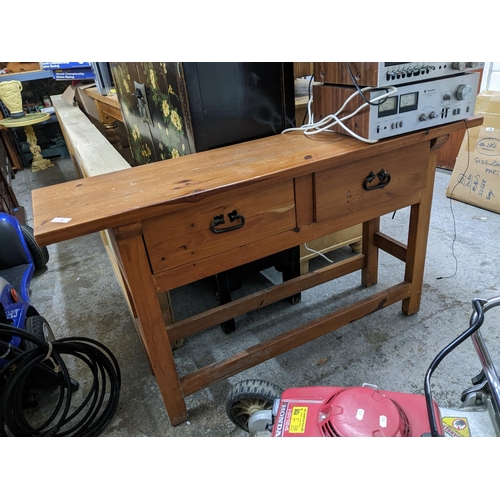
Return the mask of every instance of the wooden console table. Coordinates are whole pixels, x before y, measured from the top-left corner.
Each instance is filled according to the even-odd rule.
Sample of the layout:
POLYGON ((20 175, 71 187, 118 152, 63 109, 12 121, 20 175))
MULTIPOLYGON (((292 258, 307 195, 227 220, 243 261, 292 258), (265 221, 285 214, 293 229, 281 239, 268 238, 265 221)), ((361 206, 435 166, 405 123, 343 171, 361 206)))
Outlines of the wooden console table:
POLYGON ((338 134, 326 134, 310 139, 294 132, 186 156, 157 163, 37 189, 32 192, 35 237, 41 246, 108 229, 130 297, 143 345, 159 386, 171 424, 176 425, 189 419, 184 397, 399 301, 405 314, 410 315, 419 311, 435 170, 438 150, 453 132, 480 125, 483 118, 470 119, 369 144, 338 134), (379 248, 406 263, 401 282, 384 290, 189 374, 179 377, 171 350, 171 343, 222 322, 338 277, 360 270, 362 284, 368 287, 377 283, 379 248), (360 223, 364 224, 362 253, 344 260, 168 326, 164 322, 158 294, 360 223), (407 245, 379 232, 380 216, 411 205, 407 245), (378 174, 385 187, 370 189, 379 183, 378 174))

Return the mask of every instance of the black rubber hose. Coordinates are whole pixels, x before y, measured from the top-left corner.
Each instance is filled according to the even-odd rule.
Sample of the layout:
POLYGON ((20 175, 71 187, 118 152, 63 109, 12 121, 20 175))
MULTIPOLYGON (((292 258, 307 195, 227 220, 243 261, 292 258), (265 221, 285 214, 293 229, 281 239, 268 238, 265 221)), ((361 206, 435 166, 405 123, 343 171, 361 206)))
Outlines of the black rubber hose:
POLYGON ((117 409, 121 384, 121 375, 118 363, 115 357, 107 347, 97 341, 83 337, 72 337, 57 339, 50 344, 24 330, 6 325, 0 325, 0 353, 10 352, 6 357, 7 362, 0 372, 0 436, 33 437, 87 437, 98 436, 110 422, 117 409), (25 414, 25 398, 27 388, 33 389, 30 380, 35 380, 40 370, 53 375, 55 384, 59 389, 59 394, 52 413, 38 427, 33 427, 27 420, 25 414), (76 408, 71 404, 74 385, 62 355, 72 356, 81 360, 91 372, 89 391, 83 396, 82 401, 76 408), (7 345, 13 334, 32 343, 35 346, 27 350, 14 349, 7 345), (50 349, 50 359, 46 359, 50 349))

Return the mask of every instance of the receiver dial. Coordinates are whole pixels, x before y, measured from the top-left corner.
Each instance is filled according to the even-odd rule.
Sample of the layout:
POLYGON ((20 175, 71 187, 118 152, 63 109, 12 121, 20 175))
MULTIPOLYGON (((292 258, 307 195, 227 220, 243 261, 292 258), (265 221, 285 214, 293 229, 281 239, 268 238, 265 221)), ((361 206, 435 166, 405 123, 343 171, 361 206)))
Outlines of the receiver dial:
POLYGON ((455 92, 455 96, 457 100, 465 100, 472 90, 472 86, 463 84, 459 86, 458 86, 455 92))

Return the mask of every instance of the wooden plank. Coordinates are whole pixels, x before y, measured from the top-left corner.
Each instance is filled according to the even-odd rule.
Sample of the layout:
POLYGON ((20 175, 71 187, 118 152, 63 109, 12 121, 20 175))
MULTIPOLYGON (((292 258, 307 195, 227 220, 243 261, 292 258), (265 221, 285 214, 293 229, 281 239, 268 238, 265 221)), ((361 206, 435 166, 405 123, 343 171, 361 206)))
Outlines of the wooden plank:
MULTIPOLYGON (((278 135, 244 143, 167 160, 168 166, 162 161, 134 169, 124 167, 125 160, 116 152, 107 160, 102 157, 97 164, 114 166, 115 162, 124 166, 122 170, 95 177, 37 189, 32 192, 35 236, 40 244, 44 245, 151 217, 175 210, 213 194, 232 190, 237 186, 263 186, 372 156, 430 139, 439 135, 464 128, 466 124, 462 121, 440 127, 385 140, 375 144, 366 144, 339 134, 325 134, 310 140, 298 132, 278 135), (54 217, 62 217, 71 219, 65 225, 53 222, 54 217)), ((86 154, 99 156, 100 148, 82 138, 86 154)), ((59 115, 63 124, 70 120, 71 111, 61 105, 59 115)), ((469 127, 482 123, 482 117, 468 120, 469 127)), ((75 147, 75 155, 80 157, 79 152, 75 147)))
POLYGON ((176 323, 168 328, 169 337, 172 342, 222 323, 228 320, 291 296, 299 292, 362 269, 364 265, 364 255, 357 255, 343 261, 313 272, 273 286, 269 288, 244 297, 176 323))
POLYGON ((366 256, 366 264, 363 269, 361 281, 364 286, 369 287, 375 285, 378 280, 378 271, 379 253, 377 248, 374 243, 374 235, 380 230, 380 216, 363 223, 362 251, 366 256))
POLYGON ((391 237, 385 234, 377 231, 374 235, 374 244, 380 249, 406 263, 407 246, 398 241, 391 237))
MULTIPOLYGON (((52 100, 59 122, 64 130, 65 141, 71 144, 74 160, 84 176, 90 178, 100 175, 112 173, 132 169, 126 161, 115 149, 104 136, 81 111, 78 107, 71 106, 63 100, 61 96, 51 96, 52 100)), ((77 183, 82 181, 73 181, 77 183)))
POLYGON ((187 396, 213 383, 229 377, 297 347, 370 314, 389 306, 409 296, 411 289, 411 285, 405 281, 379 293, 333 312, 309 323, 284 333, 240 352, 222 361, 214 363, 180 378, 183 392, 187 396))

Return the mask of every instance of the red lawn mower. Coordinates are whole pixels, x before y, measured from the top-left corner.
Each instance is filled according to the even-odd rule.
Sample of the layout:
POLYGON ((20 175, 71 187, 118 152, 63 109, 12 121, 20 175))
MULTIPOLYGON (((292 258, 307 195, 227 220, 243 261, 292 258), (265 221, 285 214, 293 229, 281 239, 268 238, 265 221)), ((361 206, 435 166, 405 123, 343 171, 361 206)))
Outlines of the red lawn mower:
POLYGON ((500 305, 500 296, 488 300, 474 299, 472 303, 474 310, 471 316, 469 328, 443 349, 432 361, 425 376, 423 396, 382 390, 375 386, 366 384, 360 387, 315 387, 291 388, 284 391, 274 384, 260 380, 244 380, 234 385, 227 398, 226 407, 227 414, 232 422, 252 436, 298 437, 437 437, 500 436, 500 381, 479 329, 483 323, 485 311, 500 305), (482 371, 472 379, 472 385, 461 394, 461 404, 456 408, 441 408, 433 401, 430 381, 432 374, 444 358, 470 336, 482 365, 482 371))

